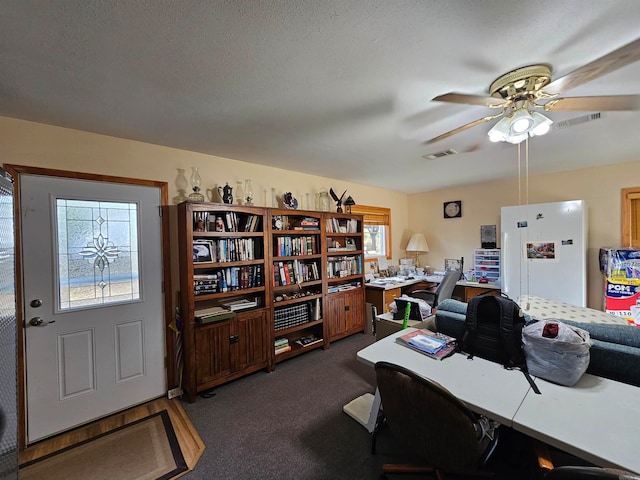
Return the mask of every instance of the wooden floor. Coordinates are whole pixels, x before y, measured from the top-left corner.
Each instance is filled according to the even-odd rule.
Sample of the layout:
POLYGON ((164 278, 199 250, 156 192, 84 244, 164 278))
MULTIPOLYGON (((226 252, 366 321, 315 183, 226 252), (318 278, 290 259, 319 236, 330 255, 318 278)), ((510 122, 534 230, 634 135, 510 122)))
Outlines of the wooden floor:
POLYGON ((160 398, 108 417, 40 442, 28 447, 19 454, 19 461, 21 465, 114 429, 166 409, 170 416, 174 430, 188 468, 192 470, 204 451, 205 447, 198 433, 187 416, 178 399, 169 400, 165 398, 160 398))

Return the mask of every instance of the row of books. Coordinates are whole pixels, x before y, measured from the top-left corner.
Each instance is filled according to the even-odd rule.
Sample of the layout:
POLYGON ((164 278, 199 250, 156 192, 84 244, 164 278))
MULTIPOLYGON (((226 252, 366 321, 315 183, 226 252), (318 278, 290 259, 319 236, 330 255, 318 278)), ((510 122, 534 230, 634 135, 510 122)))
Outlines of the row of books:
POLYGON ((194 318, 196 322, 201 323, 209 323, 235 317, 236 313, 227 308, 219 306, 194 311, 194 318))
POLYGON ((346 257, 332 258, 327 260, 327 272, 328 278, 339 278, 354 275, 362 274, 362 260, 361 256, 344 256, 346 257))
POLYGON ((276 248, 276 255, 279 256, 313 255, 317 250, 317 241, 316 236, 304 236, 296 237, 284 236, 282 237, 277 237, 276 248))
POLYGON ((199 239, 193 241, 194 263, 222 262, 243 261, 253 260, 262 257, 262 242, 260 239, 248 238, 230 238, 226 239, 199 239))
POLYGON ((273 274, 273 286, 281 286, 297 284, 310 281, 320 280, 318 268, 316 262, 305 263, 294 260, 295 261, 280 262, 274 263, 273 274))
POLYGON ((263 285, 263 279, 262 264, 223 268, 206 276, 209 278, 203 278, 198 276, 194 276, 194 295, 203 295, 258 287, 263 285))
POLYGON ((280 230, 319 230, 319 218, 311 217, 303 217, 289 216, 285 215, 281 217, 281 225, 280 230))
POLYGON ((361 286, 359 282, 354 282, 356 283, 350 283, 337 285, 333 285, 328 288, 328 293, 336 293, 336 292, 352 290, 357 288, 361 286))
POLYGON ((358 222, 356 219, 336 218, 330 218, 326 220, 326 231, 332 233, 358 233, 358 222))
POLYGON ((287 352, 291 350, 291 346, 287 337, 280 337, 275 339, 274 346, 276 355, 287 352))
POLYGON ((202 231, 219 232, 254 232, 261 231, 261 216, 257 215, 234 212, 207 212, 197 211, 193 213, 193 230, 196 232, 202 231))
MULTIPOLYGON (((275 339, 274 345, 275 353, 276 355, 290 351, 291 351, 292 347, 289 342, 289 339, 285 337, 279 337, 275 339)), ((303 336, 295 341, 296 344, 302 347, 308 347, 322 342, 324 339, 317 337, 313 334, 308 334, 310 335, 303 336)))

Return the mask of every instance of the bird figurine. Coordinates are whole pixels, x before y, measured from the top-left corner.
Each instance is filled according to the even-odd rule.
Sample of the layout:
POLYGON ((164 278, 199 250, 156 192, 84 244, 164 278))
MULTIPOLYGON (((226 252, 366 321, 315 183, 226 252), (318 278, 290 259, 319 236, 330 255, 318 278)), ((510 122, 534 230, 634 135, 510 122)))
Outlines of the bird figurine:
POLYGON ((342 200, 347 191, 346 189, 340 197, 338 197, 331 187, 330 188, 330 194, 336 203, 337 209, 337 213, 343 213, 342 206, 342 200))

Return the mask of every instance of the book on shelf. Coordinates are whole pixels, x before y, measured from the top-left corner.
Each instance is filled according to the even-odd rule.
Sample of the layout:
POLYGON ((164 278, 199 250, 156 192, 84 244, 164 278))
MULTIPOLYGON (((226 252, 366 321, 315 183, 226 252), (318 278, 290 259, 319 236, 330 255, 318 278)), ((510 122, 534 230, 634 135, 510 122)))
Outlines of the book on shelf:
POLYGON ((236 313, 224 307, 210 307, 212 308, 203 309, 194 311, 194 318, 197 322, 202 323, 208 323, 234 317, 236 313))
POLYGON ((254 307, 256 307, 258 304, 257 300, 253 300, 253 301, 245 299, 241 299, 236 301, 224 303, 223 305, 232 311, 236 311, 254 307))
POLYGON ((306 347, 319 343, 323 341, 323 339, 321 338, 316 337, 314 334, 310 334, 302 337, 294 342, 301 346, 306 347))
POLYGON ((278 339, 277 337, 274 343, 275 348, 277 348, 285 346, 289 344, 289 342, 288 338, 284 337, 279 337, 278 339))
POLYGON ((288 345, 280 347, 275 348, 275 353, 276 355, 290 351, 291 351, 291 345, 286 344, 288 345))
POLYGON ((401 336, 396 339, 397 342, 434 359, 441 360, 453 354, 456 349, 456 338, 437 332, 433 332, 426 329, 420 329, 412 331, 401 336))

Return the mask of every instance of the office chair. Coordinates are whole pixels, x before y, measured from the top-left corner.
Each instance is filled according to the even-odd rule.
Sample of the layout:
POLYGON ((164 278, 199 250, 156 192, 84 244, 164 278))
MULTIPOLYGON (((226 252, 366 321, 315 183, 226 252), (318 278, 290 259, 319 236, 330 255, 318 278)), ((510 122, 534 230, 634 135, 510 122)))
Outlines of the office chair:
POLYGON ((548 472, 543 479, 548 480, 639 480, 640 476, 631 472, 613 469, 597 467, 577 466, 559 466, 548 472))
POLYGON ((452 270, 447 272, 442 280, 434 292, 427 290, 414 290, 410 295, 415 298, 419 298, 424 300, 434 309, 436 308, 438 303, 441 301, 452 297, 453 292, 457 282, 461 277, 461 272, 452 270))
MULTIPOLYGON (((498 431, 495 423, 474 413, 461 401, 440 385, 416 374, 408 369, 386 362, 378 362, 375 366, 378 387, 383 408, 381 417, 377 423, 373 439, 384 422, 388 425, 394 437, 401 442, 404 449, 424 460, 429 465, 383 465, 383 473, 435 473, 438 480, 443 480, 446 473, 465 476, 480 477, 490 477, 495 473, 482 469, 498 442, 498 431)), ((375 441, 372 446, 372 453, 375 453, 375 441)))
POLYGON ((543 476, 544 480, 640 480, 640 476, 631 472, 617 469, 580 465, 569 465, 555 466, 551 453, 547 445, 543 441, 535 440, 534 447, 537 458, 538 467, 543 476))

